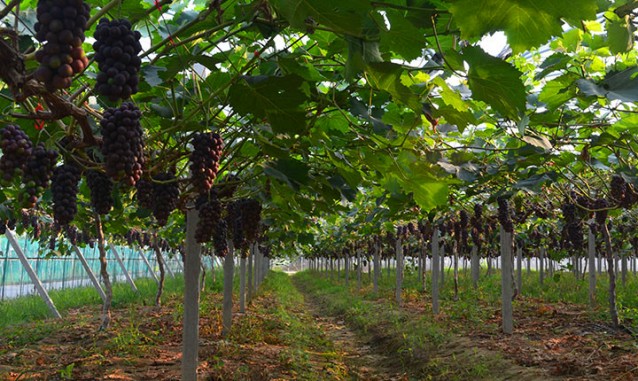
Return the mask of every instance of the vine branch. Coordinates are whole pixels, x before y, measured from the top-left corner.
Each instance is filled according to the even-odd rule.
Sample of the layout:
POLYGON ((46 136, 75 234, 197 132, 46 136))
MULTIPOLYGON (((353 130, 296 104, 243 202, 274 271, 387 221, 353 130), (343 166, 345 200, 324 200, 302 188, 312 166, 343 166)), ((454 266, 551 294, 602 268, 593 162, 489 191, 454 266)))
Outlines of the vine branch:
POLYGON ((21 0, 11 0, 6 6, 6 7, 1 10, 0 13, 0 19, 2 19, 8 15, 12 10, 15 7, 19 5, 20 1, 21 0))
MULTIPOLYGON (((78 123, 82 129, 83 135, 83 143, 90 146, 97 144, 90 127, 88 119, 88 113, 82 108, 77 106, 67 99, 56 93, 50 91, 43 85, 25 73, 25 69, 23 57, 20 53, 3 38, 0 38, 0 57, 4 58, 3 65, 0 65, 0 79, 7 84, 11 91, 16 102, 23 102, 32 96, 40 96, 48 106, 50 113, 46 114, 37 113, 23 116, 35 119, 61 119, 68 116, 73 117, 78 123)), ((0 32, 0 37, 9 36, 16 39, 15 32, 9 29, 2 29, 0 32)))

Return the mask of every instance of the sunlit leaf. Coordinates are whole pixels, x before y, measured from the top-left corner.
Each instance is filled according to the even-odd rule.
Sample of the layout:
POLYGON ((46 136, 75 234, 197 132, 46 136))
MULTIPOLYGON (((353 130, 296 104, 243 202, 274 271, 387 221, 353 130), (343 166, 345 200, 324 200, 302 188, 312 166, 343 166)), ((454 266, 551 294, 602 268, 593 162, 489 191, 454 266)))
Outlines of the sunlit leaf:
POLYGON ((461 30, 462 37, 466 39, 475 39, 487 33, 502 30, 506 35, 514 53, 518 53, 545 43, 552 36, 556 36, 562 34, 563 18, 573 25, 578 25, 581 20, 591 20, 596 18, 597 0, 581 0, 576 7, 574 2, 569 0, 487 0, 483 1, 467 0, 455 0, 449 9, 461 30))
POLYGON ((463 56, 470 66, 468 82, 474 98, 486 102, 502 115, 509 118, 518 119, 520 113, 525 110, 525 88, 520 78, 522 73, 507 62, 489 55, 479 48, 475 47, 469 47, 463 50, 463 56))

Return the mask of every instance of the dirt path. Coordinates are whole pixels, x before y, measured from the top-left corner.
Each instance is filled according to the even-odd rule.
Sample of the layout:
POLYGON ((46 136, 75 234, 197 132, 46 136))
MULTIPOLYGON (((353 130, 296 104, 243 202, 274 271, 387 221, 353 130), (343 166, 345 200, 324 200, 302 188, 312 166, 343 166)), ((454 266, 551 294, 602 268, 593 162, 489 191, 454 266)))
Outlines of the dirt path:
MULTIPOLYGON (((403 339, 407 336, 424 333, 419 331, 412 332, 409 327, 411 323, 418 324, 420 314, 414 314, 408 310, 402 310, 399 316, 394 316, 395 312, 386 313, 379 301, 368 301, 369 309, 365 318, 369 321, 365 333, 359 330, 343 317, 328 316, 323 312, 333 301, 314 294, 303 282, 292 282, 305 297, 307 308, 330 341, 342 352, 343 362, 347 365, 348 375, 353 380, 488 380, 545 381, 563 379, 549 374, 548 370, 537 366, 526 366, 515 363, 512 359, 504 358, 501 351, 493 350, 480 346, 470 337, 453 333, 446 334, 443 342, 414 344, 403 339), (400 318, 404 322, 400 327, 390 322, 400 318)), ((432 339, 425 336, 420 336, 415 341, 432 339)), ((348 314, 347 309, 341 313, 348 314)))
POLYGON ((351 330, 347 326, 344 321, 334 317, 322 315, 313 304, 307 301, 306 304, 308 309, 312 314, 316 323, 324 333, 327 339, 334 343, 335 350, 338 352, 338 357, 343 363, 347 374, 351 380, 390 381, 407 380, 407 375, 399 373, 385 365, 392 364, 395 360, 377 352, 369 345, 362 340, 351 330))

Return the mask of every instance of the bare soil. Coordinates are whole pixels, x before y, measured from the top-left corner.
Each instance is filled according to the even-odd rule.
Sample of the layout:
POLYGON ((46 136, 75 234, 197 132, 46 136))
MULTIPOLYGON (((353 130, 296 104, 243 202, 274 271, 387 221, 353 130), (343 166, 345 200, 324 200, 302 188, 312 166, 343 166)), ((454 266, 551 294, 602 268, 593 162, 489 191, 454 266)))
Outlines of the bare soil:
MULTIPOLYGON (((515 330, 512 335, 503 334, 500 330, 501 322, 501 311, 483 303, 482 308, 492 308, 491 317, 477 328, 476 323, 457 318, 451 319, 443 312, 435 319, 448 325, 472 346, 500 353, 519 366, 541 369, 549 376, 566 380, 631 380, 638 379, 638 340, 630 331, 621 327, 616 329, 606 322, 598 319, 587 306, 563 302, 555 303, 547 302, 541 299, 520 296, 515 300, 514 311, 515 330)), ((423 300, 414 300, 404 307, 415 314, 421 314, 431 307, 427 298, 423 300)))
MULTIPOLYGON (((234 313, 234 333, 225 341, 221 336, 221 294, 203 295, 209 308, 200 318, 200 365, 198 371, 201 380, 395 380, 433 379, 437 380, 460 379, 464 377, 446 378, 440 366, 479 364, 486 366, 485 380, 638 380, 638 341, 628 330, 614 329, 593 317, 586 306, 563 303, 548 303, 538 299, 520 297, 515 303, 515 331, 512 336, 499 333, 500 311, 495 309, 481 325, 442 313, 433 319, 444 324, 452 334, 446 342, 431 350, 407 354, 400 352, 390 326, 379 325, 367 332, 361 332, 348 325, 344 318, 326 315, 319 302, 306 294, 306 303, 290 312, 322 332, 322 337, 334 353, 309 348, 299 355, 282 341, 280 333, 287 327, 272 326, 274 318, 257 312, 276 305, 277 301, 272 295, 260 295, 246 314, 234 313), (295 356, 307 356, 309 369, 299 369, 295 356)), ((160 309, 148 306, 133 306, 113 310, 113 326, 106 332, 99 332, 99 306, 89 306, 69 312, 63 320, 25 324, 0 337, 0 380, 179 380, 181 361, 181 299, 170 300, 160 309)), ((430 307, 426 296, 406 295, 403 310, 415 318, 423 316, 430 307)))

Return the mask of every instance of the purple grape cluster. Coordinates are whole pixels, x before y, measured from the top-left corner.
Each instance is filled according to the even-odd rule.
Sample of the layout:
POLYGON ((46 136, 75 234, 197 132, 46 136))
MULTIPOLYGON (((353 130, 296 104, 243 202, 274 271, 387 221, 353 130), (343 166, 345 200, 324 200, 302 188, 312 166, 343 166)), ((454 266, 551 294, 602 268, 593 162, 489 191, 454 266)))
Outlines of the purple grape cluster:
POLYGON ((82 45, 85 39, 85 33, 90 15, 90 6, 81 0, 38 0, 36 13, 37 21, 34 26, 36 37, 40 42, 46 42, 42 48, 36 51, 35 58, 41 64, 34 74, 37 80, 43 82, 50 91, 69 88, 72 82, 72 77, 85 69, 89 61, 83 50, 82 45))
POLYGON ((108 19, 102 18, 96 28, 94 36, 96 40, 93 45, 95 52, 95 59, 98 63, 99 72, 97 78, 96 91, 114 101, 121 99, 128 99, 133 94, 137 93, 139 81, 138 74, 142 60, 138 55, 142 48, 139 41, 141 37, 140 32, 131 30, 131 23, 125 19, 109 21, 108 19))
POLYGON ((144 148, 143 135, 142 129, 140 124, 141 112, 136 106, 129 102, 125 102, 118 108, 108 108, 104 113, 101 122, 101 129, 103 140, 101 151, 105 159, 106 174, 115 181, 123 180, 126 185, 134 186, 141 177, 144 160, 143 152, 144 148))
POLYGON ((10 182, 17 175, 19 176, 23 174, 26 165, 33 151, 33 145, 29 137, 16 125, 8 125, 0 130, 0 148, 3 154, 0 158, 0 179, 5 182, 10 182))
POLYGON ((216 179, 223 148, 223 141, 217 133, 207 132, 209 133, 198 133, 194 135, 192 140, 193 150, 190 156, 190 163, 191 179, 196 190, 201 194, 208 192, 211 188, 215 179, 216 179))

